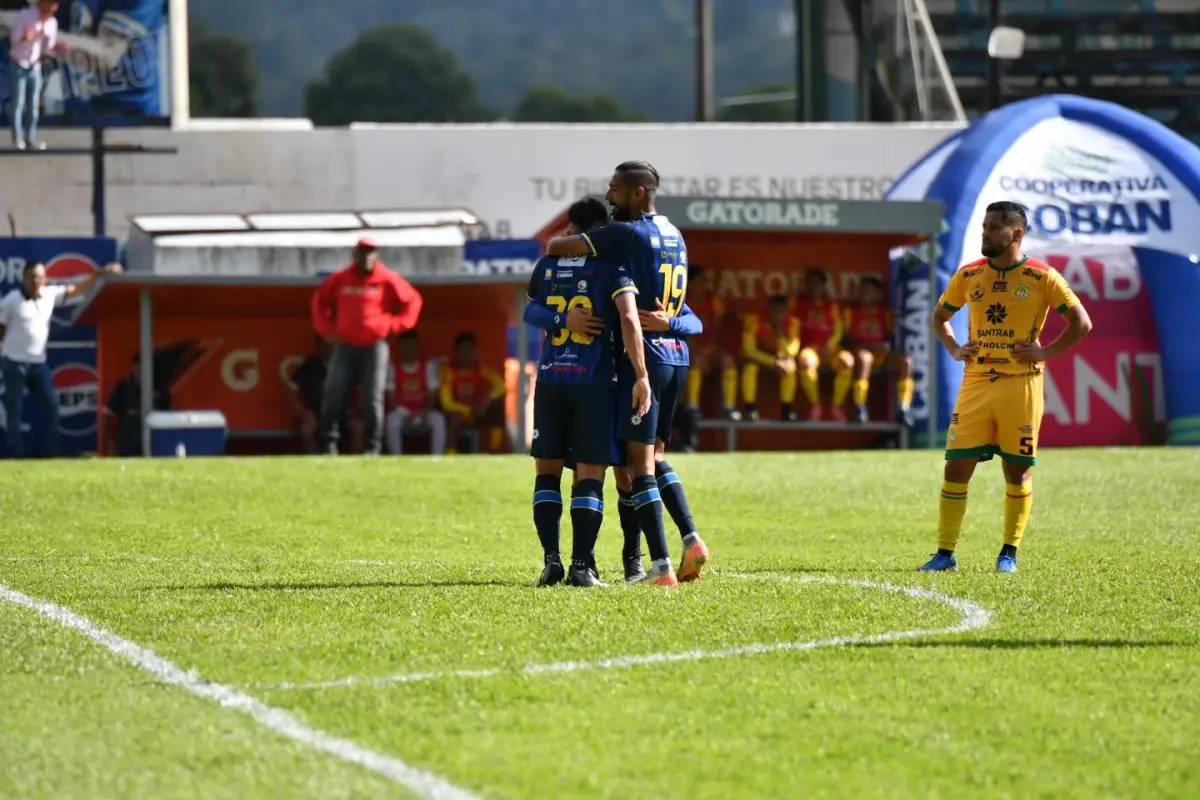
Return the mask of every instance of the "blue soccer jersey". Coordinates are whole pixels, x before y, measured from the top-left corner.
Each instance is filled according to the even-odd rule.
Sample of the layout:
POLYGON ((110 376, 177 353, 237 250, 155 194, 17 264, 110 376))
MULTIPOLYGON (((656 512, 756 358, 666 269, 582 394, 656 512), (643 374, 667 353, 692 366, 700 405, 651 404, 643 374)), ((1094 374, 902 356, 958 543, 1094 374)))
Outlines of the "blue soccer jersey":
POLYGON ((580 256, 546 256, 540 260, 531 279, 528 293, 532 301, 543 303, 554 311, 556 328, 548 331, 544 341, 538 376, 538 382, 582 385, 611 386, 616 380, 615 358, 616 348, 615 342, 620 324, 615 299, 623 294, 637 294, 638 290, 625 268, 596 258, 580 256), (586 309, 606 322, 604 333, 595 336, 573 332, 565 327, 567 313, 578 308, 586 309))
MULTIPOLYGON (((599 229, 582 235, 592 255, 626 268, 639 292, 638 307, 648 311, 655 311, 657 299, 670 317, 675 318, 682 314, 686 299, 688 273, 687 250, 681 232, 663 215, 649 214, 631 222, 612 222, 599 229)), ((645 337, 647 362, 675 366, 688 366, 689 354, 686 342, 675 330, 663 332, 646 332, 645 337)))

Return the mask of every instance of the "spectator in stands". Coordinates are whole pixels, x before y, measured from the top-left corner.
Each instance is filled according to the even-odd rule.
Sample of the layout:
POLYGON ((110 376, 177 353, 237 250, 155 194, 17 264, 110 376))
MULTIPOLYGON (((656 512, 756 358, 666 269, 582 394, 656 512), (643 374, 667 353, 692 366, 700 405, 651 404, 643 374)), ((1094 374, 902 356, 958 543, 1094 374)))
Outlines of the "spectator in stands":
POLYGON ((334 345, 318 421, 318 445, 323 452, 336 454, 339 437, 339 423, 343 418, 349 389, 356 385, 361 393, 364 428, 364 455, 378 455, 381 448, 383 401, 389 357, 388 339, 416 326, 422 304, 421 296, 409 283, 378 260, 375 241, 363 238, 353 248, 351 264, 327 277, 313 297, 312 314, 315 331, 334 345))
POLYGON ((58 399, 52 381, 52 371, 46 362, 46 347, 49 337, 54 309, 68 298, 84 292, 102 275, 120 273, 120 264, 112 264, 74 285, 47 285, 45 265, 39 262, 28 262, 23 269, 21 287, 11 291, 0 300, 0 372, 3 378, 8 454, 15 459, 24 455, 22 431, 24 392, 28 387, 40 405, 45 428, 44 433, 45 456, 54 457, 58 452, 58 399))
POLYGON ((764 367, 778 374, 782 421, 794 421, 796 417, 793 407, 797 389, 797 358, 801 350, 800 321, 788 312, 789 300, 782 295, 769 298, 766 316, 749 314, 745 316, 742 354, 745 361, 742 376, 742 388, 746 419, 753 421, 758 420, 757 397, 760 368, 764 367))
POLYGON ((11 77, 10 108, 14 148, 44 150, 46 146, 36 139, 40 110, 42 79, 41 59, 47 54, 66 49, 57 42, 58 26, 56 15, 59 3, 55 0, 38 0, 37 4, 19 11, 11 26, 8 70, 11 77))
MULTIPOLYGON (((314 337, 314 352, 298 365, 292 374, 292 386, 288 396, 290 404, 296 414, 304 453, 318 454, 318 420, 324 396, 324 389, 332 352, 330 343, 318 335, 314 337)), ((347 433, 346 452, 357 452, 362 448, 363 426, 362 419, 347 407, 339 421, 339 429, 347 433)))
POLYGON ((809 269, 805 276, 805 293, 797 302, 796 313, 800 320, 803 348, 800 354, 800 385, 810 403, 809 417, 810 421, 819 421, 823 415, 818 391, 819 369, 825 365, 834 370, 834 380, 831 416, 834 421, 843 422, 847 420, 844 407, 852 384, 854 357, 840 346, 844 331, 844 320, 837 303, 832 299, 831 282, 828 273, 820 269, 809 269))
POLYGON ((386 401, 390 409, 386 421, 386 437, 390 454, 401 455, 404 435, 430 436, 431 455, 445 455, 447 439, 447 427, 445 415, 434 407, 440 378, 434 365, 421 358, 418 333, 412 329, 399 336, 395 366, 386 401))
MULTIPOLYGON (((141 373, 140 353, 135 353, 131 359, 129 376, 117 383, 110 393, 103 411, 106 433, 105 442, 107 454, 111 456, 132 457, 142 456, 141 373)), ((171 409, 172 400, 168 389, 155 386, 152 391, 152 411, 167 411, 171 409)))
POLYGON ((858 421, 866 422, 869 418, 867 403, 872 367, 879 367, 897 376, 898 419, 911 426, 911 406, 914 390, 912 375, 913 363, 909 356, 892 351, 893 328, 891 311, 884 303, 884 289, 882 281, 872 275, 861 279, 858 306, 846 308, 845 327, 848 343, 855 353, 857 366, 853 388, 858 421))
POLYGON ((443 370, 440 391, 441 406, 447 417, 449 446, 447 453, 455 453, 464 432, 489 429, 491 434, 488 448, 492 453, 501 450, 505 432, 504 400, 506 395, 506 384, 495 372, 478 361, 476 336, 466 331, 455 338, 453 359, 443 370))

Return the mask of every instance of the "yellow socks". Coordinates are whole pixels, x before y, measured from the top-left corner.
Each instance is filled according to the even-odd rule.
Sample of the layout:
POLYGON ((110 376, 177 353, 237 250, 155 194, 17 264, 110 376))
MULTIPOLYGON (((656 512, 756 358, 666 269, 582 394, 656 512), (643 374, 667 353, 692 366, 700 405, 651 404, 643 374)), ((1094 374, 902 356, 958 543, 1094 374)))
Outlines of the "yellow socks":
POLYGON ((685 393, 685 405, 691 407, 699 407, 703 382, 703 375, 700 369, 692 368, 689 372, 687 377, 685 393))
POLYGON ((800 371, 799 378, 799 383, 808 401, 814 406, 819 404, 818 389, 818 373, 816 369, 800 371))
POLYGON ((869 392, 869 379, 862 378, 854 381, 853 385, 854 403, 857 406, 866 406, 869 392))
POLYGON ((908 410, 911 406, 914 394, 914 381, 910 378, 906 378, 898 381, 897 388, 898 398, 898 402, 902 410, 908 410))
POLYGON ((968 484, 945 481, 942 488, 939 506, 938 537, 938 550, 955 551, 967 507, 968 484))
POLYGON ((832 404, 834 408, 838 408, 842 407, 849 393, 853 379, 853 373, 848 369, 841 369, 835 372, 833 384, 833 393, 832 404))
POLYGON ((789 406, 794 402, 797 392, 797 376, 794 372, 789 375, 782 375, 780 378, 780 400, 785 406, 789 406))
POLYGON ((742 388, 743 402, 749 405, 755 405, 757 398, 759 368, 758 364, 752 362, 745 365, 742 372, 742 388))
POLYGON ((1004 511, 1004 543, 1015 547, 1019 547, 1031 513, 1032 503, 1032 482, 1028 481, 1019 485, 1007 484, 1004 511))
POLYGON ((738 374, 736 368, 726 368, 722 370, 722 399, 724 408, 731 409, 736 405, 736 398, 738 383, 738 374))

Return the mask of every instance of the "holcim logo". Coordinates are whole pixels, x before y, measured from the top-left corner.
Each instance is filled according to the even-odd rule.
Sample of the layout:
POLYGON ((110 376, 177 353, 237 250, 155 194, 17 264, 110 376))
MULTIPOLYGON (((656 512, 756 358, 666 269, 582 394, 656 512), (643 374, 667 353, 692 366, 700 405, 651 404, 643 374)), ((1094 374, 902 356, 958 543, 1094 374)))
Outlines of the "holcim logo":
POLYGON ((92 368, 82 363, 74 362, 61 365, 55 369, 52 376, 52 382, 59 400, 59 430, 61 434, 71 436, 85 436, 96 432, 99 409, 99 389, 97 372, 92 368))

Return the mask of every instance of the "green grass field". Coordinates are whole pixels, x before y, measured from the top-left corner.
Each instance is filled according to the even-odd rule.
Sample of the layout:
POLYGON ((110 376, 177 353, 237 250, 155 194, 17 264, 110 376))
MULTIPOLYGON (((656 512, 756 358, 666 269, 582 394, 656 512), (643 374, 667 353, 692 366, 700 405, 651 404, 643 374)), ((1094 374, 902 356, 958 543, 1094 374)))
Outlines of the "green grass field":
MULTIPOLYGON (((979 468, 955 574, 922 576, 913 571, 932 551, 941 462, 935 453, 679 456, 674 459, 715 560, 703 582, 676 588, 533 589, 541 557, 530 519, 532 464, 523 458, 177 460, 2 464, 0 590, 0 797, 409 798, 451 784, 465 797, 1200 798, 1200 450, 1045 451, 1035 480, 1036 502, 1017 576, 995 575, 1004 489, 997 465, 979 468), (173 682, 135 665, 47 610, 13 602, 19 596, 57 605, 196 674, 173 682), (261 722, 276 711, 198 696, 205 691, 247 695, 289 713, 310 739, 287 737, 261 722), (315 731, 345 740, 331 751, 310 746, 315 731), (441 785, 403 771, 396 760, 442 779, 441 785), (800 642, 794 650, 757 647, 800 642)), ((602 577, 620 572, 614 489, 609 487, 610 513, 600 540, 602 577)))

